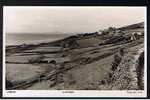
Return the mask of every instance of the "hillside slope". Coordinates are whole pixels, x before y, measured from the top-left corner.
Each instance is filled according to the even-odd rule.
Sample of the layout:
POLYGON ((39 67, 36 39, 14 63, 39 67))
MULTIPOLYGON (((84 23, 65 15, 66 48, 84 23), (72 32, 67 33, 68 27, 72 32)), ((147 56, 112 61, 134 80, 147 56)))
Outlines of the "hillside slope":
POLYGON ((6 67, 14 67, 15 65, 24 64, 34 66, 38 66, 39 71, 33 76, 26 74, 23 70, 18 73, 20 74, 24 73, 21 79, 14 75, 14 71, 9 69, 9 74, 7 74, 7 89, 16 89, 39 90, 50 90, 48 89, 67 90, 144 90, 144 35, 142 32, 144 32, 144 26, 142 29, 141 24, 137 24, 128 26, 122 28, 123 32, 118 29, 112 31, 108 31, 107 34, 98 34, 98 32, 81 34, 71 36, 61 40, 48 43, 42 43, 34 46, 28 45, 25 47, 8 47, 6 53, 7 54, 6 59, 6 67), (142 30, 141 34, 135 32, 140 28, 142 30))

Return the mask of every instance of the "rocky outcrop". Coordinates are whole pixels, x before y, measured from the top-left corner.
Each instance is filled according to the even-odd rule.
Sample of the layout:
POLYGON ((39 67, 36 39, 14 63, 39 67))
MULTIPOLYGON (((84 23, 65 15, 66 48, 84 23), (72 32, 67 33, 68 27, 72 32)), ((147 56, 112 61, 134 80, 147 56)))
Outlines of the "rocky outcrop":
POLYGON ((138 83, 137 81, 138 87, 140 90, 144 90, 144 52, 142 52, 139 57, 138 59, 136 73, 137 71, 137 75, 138 83))

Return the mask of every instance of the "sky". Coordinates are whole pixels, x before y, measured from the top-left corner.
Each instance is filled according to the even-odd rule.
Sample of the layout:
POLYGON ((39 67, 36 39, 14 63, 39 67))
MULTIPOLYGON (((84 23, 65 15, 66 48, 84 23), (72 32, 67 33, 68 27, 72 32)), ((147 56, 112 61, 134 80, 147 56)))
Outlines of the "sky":
POLYGON ((27 33, 37 34, 42 33, 48 34, 57 33, 75 33, 90 32, 94 32, 99 30, 100 29, 104 29, 110 27, 120 27, 125 25, 134 24, 139 22, 143 22, 145 19, 145 7, 47 7, 35 7, 27 6, 29 7, 17 6, 19 7, 11 6, 5 6, 4 9, 4 27, 5 33, 9 33, 13 34, 16 33, 20 34, 27 33))

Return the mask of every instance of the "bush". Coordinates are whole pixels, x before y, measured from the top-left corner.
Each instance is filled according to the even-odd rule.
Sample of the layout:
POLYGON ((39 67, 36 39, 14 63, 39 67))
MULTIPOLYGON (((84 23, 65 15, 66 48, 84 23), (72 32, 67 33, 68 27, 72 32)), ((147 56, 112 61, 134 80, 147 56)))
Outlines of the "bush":
POLYGON ((113 61, 111 70, 114 71, 118 68, 117 67, 121 61, 121 57, 120 57, 116 54, 114 57, 114 63, 113 61))
POLYGON ((13 87, 13 85, 11 81, 7 80, 6 81, 6 89, 11 88, 9 87, 13 87))
POLYGON ((125 48, 121 48, 119 51, 119 53, 122 57, 123 56, 125 52, 124 49, 125 48))
POLYGON ((56 64, 56 61, 54 60, 52 60, 48 63, 56 64))

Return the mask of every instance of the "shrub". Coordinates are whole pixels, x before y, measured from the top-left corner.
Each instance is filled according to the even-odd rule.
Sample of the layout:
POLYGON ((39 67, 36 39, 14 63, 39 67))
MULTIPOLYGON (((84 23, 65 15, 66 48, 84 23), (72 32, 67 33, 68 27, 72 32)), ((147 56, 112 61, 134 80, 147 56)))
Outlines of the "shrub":
POLYGON ((9 80, 6 80, 6 89, 11 88, 9 87, 13 87, 13 83, 9 80))

